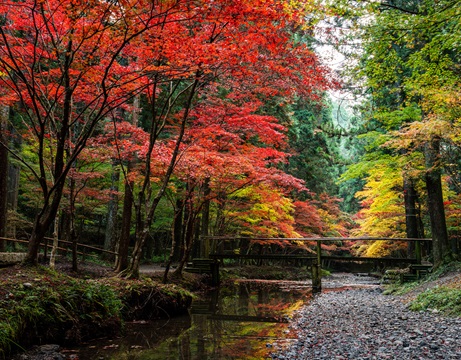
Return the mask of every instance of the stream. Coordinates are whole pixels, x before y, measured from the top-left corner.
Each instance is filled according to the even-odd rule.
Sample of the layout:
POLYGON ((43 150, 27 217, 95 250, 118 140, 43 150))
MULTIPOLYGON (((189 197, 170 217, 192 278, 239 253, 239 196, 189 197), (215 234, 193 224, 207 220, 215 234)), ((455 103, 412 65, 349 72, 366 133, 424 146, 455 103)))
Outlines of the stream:
MULTIPOLYGON (((297 340, 296 330, 289 326, 288 321, 298 309, 309 302, 312 297, 311 281, 291 281, 245 280, 237 280, 231 287, 220 288, 209 294, 207 299, 193 302, 188 316, 177 317, 163 320, 130 322, 126 324, 125 336, 117 339, 100 339, 89 342, 77 348, 64 349, 63 353, 69 358, 83 360, 156 360, 170 360, 263 359, 267 359, 272 351, 297 340)), ((323 284, 324 291, 336 291, 354 287, 377 286, 376 279, 345 274, 335 274, 323 284)))
POLYGON ((287 281, 239 280, 231 287, 221 288, 209 294, 207 299, 193 302, 190 311, 190 316, 177 317, 164 320, 131 322, 126 324, 125 336, 117 339, 100 339, 89 342, 77 348, 66 349, 62 351, 69 358, 84 360, 91 359, 125 359, 136 360, 144 359, 175 360, 180 359, 195 360, 214 359, 262 359, 268 356, 273 342, 288 342, 296 340, 296 336, 288 326, 288 321, 292 314, 311 298, 311 282, 287 281))

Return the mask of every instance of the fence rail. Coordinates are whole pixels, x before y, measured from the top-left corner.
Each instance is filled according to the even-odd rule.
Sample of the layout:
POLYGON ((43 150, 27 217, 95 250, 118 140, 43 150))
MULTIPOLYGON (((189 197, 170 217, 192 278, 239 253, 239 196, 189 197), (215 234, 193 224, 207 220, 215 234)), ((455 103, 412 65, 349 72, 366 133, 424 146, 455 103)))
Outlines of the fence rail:
MULTIPOLYGON (((77 243, 77 246, 83 248, 89 249, 101 252, 110 254, 117 255, 117 253, 112 251, 80 243, 77 243)), ((29 240, 16 239, 8 238, 4 237, 0 237, 0 240, 27 244, 29 240)), ((58 243, 68 244, 72 245, 74 243, 73 242, 65 240, 60 239, 59 238, 58 243)), ((47 248, 51 248, 53 244, 49 244, 48 243, 44 244, 39 244, 42 246, 46 246, 47 248)), ((59 247, 58 246, 58 250, 65 251, 70 251, 70 249, 59 247)), ((52 238, 46 237, 43 239, 53 241, 54 239, 52 238)), ((78 254, 83 255, 83 252, 78 254)))

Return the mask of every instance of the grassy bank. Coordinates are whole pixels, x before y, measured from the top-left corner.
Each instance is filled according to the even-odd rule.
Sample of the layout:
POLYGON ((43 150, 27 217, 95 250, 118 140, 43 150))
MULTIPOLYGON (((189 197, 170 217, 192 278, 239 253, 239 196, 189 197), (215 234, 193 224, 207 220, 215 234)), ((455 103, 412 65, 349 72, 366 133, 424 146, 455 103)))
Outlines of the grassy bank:
POLYGON ((415 282, 400 284, 395 284, 388 286, 385 293, 403 296, 409 305, 409 308, 415 311, 426 311, 439 312, 449 316, 461 317, 461 262, 452 262, 452 263, 441 266, 427 277, 415 282))
POLYGON ((0 268, 0 358, 5 358, 10 352, 36 344, 42 344, 52 342, 63 344, 77 343, 87 339, 115 335, 121 332, 124 320, 145 319, 158 318, 185 312, 192 301, 192 294, 176 285, 164 285, 148 278, 141 280, 129 280, 114 278, 80 279, 44 267, 28 268, 0 268))

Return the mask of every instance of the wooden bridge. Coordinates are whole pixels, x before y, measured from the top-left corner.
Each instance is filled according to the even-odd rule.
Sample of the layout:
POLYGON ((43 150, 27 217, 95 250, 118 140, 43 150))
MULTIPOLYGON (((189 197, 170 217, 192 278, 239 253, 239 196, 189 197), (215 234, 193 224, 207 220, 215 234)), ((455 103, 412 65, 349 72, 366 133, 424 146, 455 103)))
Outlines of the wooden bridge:
POLYGON ((372 262, 376 264, 392 265, 399 264, 409 264, 411 272, 402 280, 411 280, 419 278, 433 266, 421 264, 422 256, 422 249, 421 242, 433 241, 432 239, 371 237, 354 237, 344 238, 340 237, 292 238, 253 238, 221 237, 205 237, 204 241, 205 257, 193 259, 184 270, 191 272, 211 274, 213 286, 219 284, 219 266, 225 259, 244 260, 266 260, 291 261, 303 264, 310 268, 312 272, 312 285, 314 291, 321 291, 321 270, 322 262, 331 260, 345 262, 372 262), (322 254, 321 243, 326 242, 337 242, 340 241, 397 241, 414 243, 414 257, 398 258, 335 256, 326 255, 322 254), (294 253, 276 254, 261 253, 257 254, 251 253, 250 249, 255 244, 271 245, 276 244, 291 245, 297 252, 304 251, 305 254, 294 253), (300 243, 307 243, 315 246, 314 250, 299 246, 300 243), (234 245, 246 243, 245 253, 240 253, 241 249, 234 245), (227 242, 234 242, 233 249, 223 245, 227 242))

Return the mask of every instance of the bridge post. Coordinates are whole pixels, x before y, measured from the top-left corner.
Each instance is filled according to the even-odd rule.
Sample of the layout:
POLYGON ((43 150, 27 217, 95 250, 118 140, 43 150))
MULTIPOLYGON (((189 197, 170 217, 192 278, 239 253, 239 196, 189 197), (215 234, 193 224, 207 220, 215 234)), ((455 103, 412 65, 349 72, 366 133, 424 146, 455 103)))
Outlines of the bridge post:
POLYGON ((210 252, 210 245, 211 239, 208 237, 202 237, 203 243, 204 254, 204 258, 209 258, 210 252))
POLYGON ((210 264, 211 278, 211 282, 212 286, 218 286, 220 283, 219 263, 219 262, 215 260, 211 263, 210 264))
POLYGON ((321 292, 321 269, 320 264, 316 261, 318 260, 314 260, 313 259, 311 269, 312 267, 312 289, 313 293, 316 293, 321 292))
POLYGON ((321 263, 321 240, 317 240, 316 249, 317 257, 317 261, 320 267, 321 263))
POLYGON ((317 259, 312 262, 312 284, 313 292, 321 292, 321 286, 322 288, 321 281, 321 240, 317 240, 316 248, 317 258, 317 259))
POLYGON ((422 257, 421 250, 421 243, 418 239, 415 243, 415 250, 416 260, 417 264, 421 264, 422 257))

